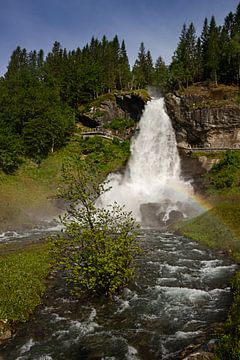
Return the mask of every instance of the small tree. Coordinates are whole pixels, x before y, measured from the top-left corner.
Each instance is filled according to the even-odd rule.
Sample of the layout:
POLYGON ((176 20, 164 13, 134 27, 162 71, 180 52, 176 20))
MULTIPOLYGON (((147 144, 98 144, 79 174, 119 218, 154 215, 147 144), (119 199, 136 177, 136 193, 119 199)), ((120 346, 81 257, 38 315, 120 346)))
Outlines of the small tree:
POLYGON ((95 205, 95 201, 105 190, 104 185, 99 182, 99 174, 90 167, 86 166, 82 160, 78 159, 64 167, 63 175, 64 183, 60 190, 60 196, 70 204, 66 215, 60 218, 65 227, 64 233, 53 240, 53 248, 57 262, 66 272, 67 280, 72 286, 72 294, 77 295, 87 291, 96 294, 102 294, 111 295, 127 285, 134 274, 133 262, 140 250, 137 240, 138 233, 136 224, 130 213, 125 212, 123 208, 115 204, 106 208, 100 208, 95 205))

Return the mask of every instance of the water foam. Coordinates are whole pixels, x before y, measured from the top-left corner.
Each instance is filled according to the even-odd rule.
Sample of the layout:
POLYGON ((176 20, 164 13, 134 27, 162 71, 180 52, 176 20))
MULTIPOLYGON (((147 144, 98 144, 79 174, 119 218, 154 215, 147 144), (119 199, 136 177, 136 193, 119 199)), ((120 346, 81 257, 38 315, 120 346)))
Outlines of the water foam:
POLYGON ((145 203, 161 203, 165 200, 165 219, 167 221, 169 210, 179 210, 183 212, 190 200, 189 194, 192 190, 191 185, 180 178, 180 160, 177 149, 175 135, 171 122, 165 110, 164 101, 161 97, 160 99, 154 99, 147 104, 139 124, 139 131, 137 135, 133 140, 131 144, 131 156, 126 170, 124 175, 116 174, 111 174, 108 179, 110 183, 111 190, 102 195, 99 201, 103 206, 116 202, 122 205, 125 205, 127 210, 131 211, 138 221, 141 217, 140 210, 140 205, 145 203))

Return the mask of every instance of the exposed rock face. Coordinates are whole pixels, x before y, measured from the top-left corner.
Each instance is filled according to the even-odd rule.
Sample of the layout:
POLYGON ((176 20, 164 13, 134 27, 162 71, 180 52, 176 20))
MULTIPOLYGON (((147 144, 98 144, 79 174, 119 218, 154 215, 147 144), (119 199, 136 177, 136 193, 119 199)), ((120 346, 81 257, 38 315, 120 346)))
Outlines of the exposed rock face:
POLYGON ((233 103, 218 107, 208 106, 203 107, 205 104, 202 97, 190 95, 177 96, 172 94, 168 94, 165 99, 167 111, 172 121, 173 126, 176 132, 176 136, 178 145, 185 147, 191 146, 217 148, 240 148, 240 107, 233 103))
POLYGON ((116 95, 116 102, 119 107, 124 111, 125 117, 128 117, 134 119, 135 121, 139 121, 143 111, 145 104, 145 102, 143 98, 134 94, 130 94, 128 95, 116 95))
POLYGON ((78 116, 78 121, 84 125, 89 127, 94 128, 101 126, 110 122, 115 118, 128 119, 132 119, 138 121, 140 118, 146 102, 147 101, 140 96, 135 94, 128 93, 130 94, 121 95, 117 94, 109 96, 111 98, 106 99, 101 102, 96 106, 92 106, 90 111, 78 116))

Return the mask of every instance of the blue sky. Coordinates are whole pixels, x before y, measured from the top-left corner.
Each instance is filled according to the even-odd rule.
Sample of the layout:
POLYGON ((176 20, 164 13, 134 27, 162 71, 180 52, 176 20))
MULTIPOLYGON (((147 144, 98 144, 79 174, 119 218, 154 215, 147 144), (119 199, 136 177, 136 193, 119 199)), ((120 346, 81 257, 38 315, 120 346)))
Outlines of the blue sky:
POLYGON ((135 61, 141 40, 145 43, 145 47, 151 51, 154 61, 160 54, 168 64, 176 47, 181 29, 184 22, 188 24, 192 21, 200 33, 205 16, 210 17, 213 13, 219 26, 223 23, 225 16, 231 11, 235 11, 240 0, 0 0, 0 74, 4 73, 12 51, 19 45, 30 50, 43 48, 46 53, 50 50, 54 41, 59 41, 62 46, 70 50, 78 46, 82 47, 94 36, 100 39, 105 33, 110 40, 116 33, 121 41, 124 38, 131 65, 135 61))

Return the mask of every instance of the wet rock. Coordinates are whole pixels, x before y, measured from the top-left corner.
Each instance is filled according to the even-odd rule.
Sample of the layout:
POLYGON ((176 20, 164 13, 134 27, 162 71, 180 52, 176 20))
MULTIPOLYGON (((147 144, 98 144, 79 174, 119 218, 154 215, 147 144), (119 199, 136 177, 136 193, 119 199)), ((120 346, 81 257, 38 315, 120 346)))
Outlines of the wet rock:
POLYGON ((196 352, 192 354, 187 356, 188 357, 183 358, 183 360, 210 360, 214 359, 214 354, 210 352, 203 352, 199 351, 201 352, 196 352))
POLYGON ((212 352, 214 352, 216 350, 217 346, 217 345, 219 341, 218 339, 211 339, 206 345, 207 351, 212 352))
POLYGON ((184 205, 179 202, 178 201, 178 205, 173 204, 168 198, 160 203, 147 203, 141 204, 140 208, 141 216, 141 223, 143 227, 148 227, 161 228, 166 226, 171 225, 181 220, 183 220, 184 216, 181 210, 184 209, 184 205), (173 210, 177 205, 178 210, 173 210))
POLYGON ((162 207, 160 203, 147 203, 145 204, 141 204, 140 208, 141 216, 141 222, 143 227, 157 227, 157 228, 165 226, 165 222, 163 221, 165 213, 166 212, 161 212, 161 207, 162 207))
MULTIPOLYGON (((6 322, 7 321, 1 320, 0 321, 0 345, 1 345, 7 342, 12 336, 12 331, 7 327, 6 322)), ((1 360, 1 356, 0 355, 0 360, 1 360)))
POLYGON ((170 211, 168 216, 169 216, 168 220, 166 221, 166 225, 170 225, 175 223, 179 221, 184 219, 183 213, 180 211, 176 210, 172 210, 170 211))

